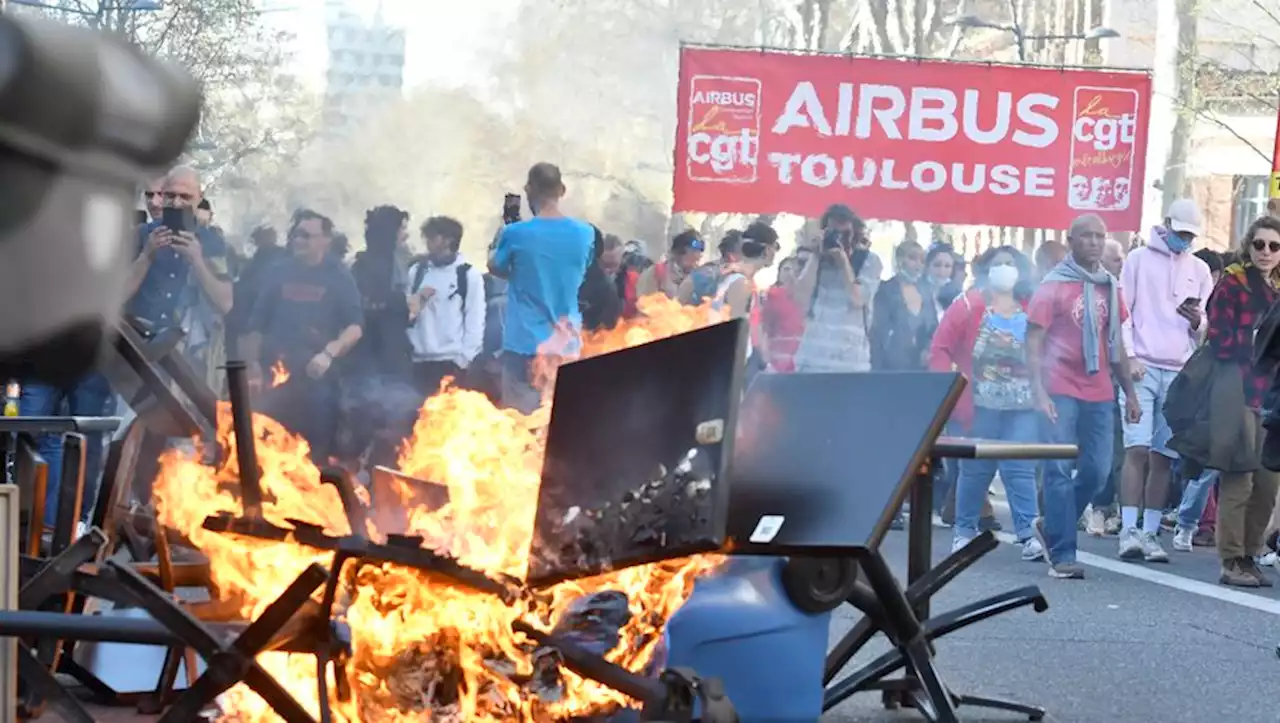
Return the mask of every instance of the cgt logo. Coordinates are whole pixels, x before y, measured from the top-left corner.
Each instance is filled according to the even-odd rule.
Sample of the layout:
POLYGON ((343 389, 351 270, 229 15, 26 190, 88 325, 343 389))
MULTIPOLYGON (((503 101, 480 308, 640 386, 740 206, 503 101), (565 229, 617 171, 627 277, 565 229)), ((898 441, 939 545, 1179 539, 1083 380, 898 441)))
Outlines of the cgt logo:
POLYGON ((736 183, 753 183, 757 177, 757 161, 759 154, 761 83, 758 79, 699 75, 692 78, 690 84, 686 156, 687 173, 689 180, 736 183))

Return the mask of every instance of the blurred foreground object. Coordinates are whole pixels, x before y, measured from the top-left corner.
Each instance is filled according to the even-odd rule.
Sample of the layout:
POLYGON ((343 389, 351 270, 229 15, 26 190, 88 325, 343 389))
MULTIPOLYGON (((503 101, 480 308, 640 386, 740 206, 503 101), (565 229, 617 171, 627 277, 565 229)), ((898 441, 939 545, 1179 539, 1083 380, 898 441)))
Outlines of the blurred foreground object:
POLYGON ((141 51, 107 34, 45 21, 0 15, 0 310, 0 378, 38 379, 56 384, 73 381, 92 368, 119 315, 133 249, 134 198, 139 180, 162 171, 178 157, 200 117, 200 88, 184 72, 144 55, 141 51))

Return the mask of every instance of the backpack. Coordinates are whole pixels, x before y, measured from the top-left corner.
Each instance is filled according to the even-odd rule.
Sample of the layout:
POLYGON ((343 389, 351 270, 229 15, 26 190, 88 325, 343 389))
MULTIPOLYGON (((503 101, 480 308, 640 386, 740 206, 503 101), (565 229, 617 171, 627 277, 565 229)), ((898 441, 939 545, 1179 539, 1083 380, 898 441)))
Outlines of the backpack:
MULTIPOLYGON (((449 297, 458 296, 461 301, 461 311, 464 321, 466 316, 469 284, 469 272, 472 268, 470 264, 463 262, 456 267, 457 274, 456 291, 449 297)), ((414 277, 409 293, 414 293, 420 289, 427 270, 427 264, 425 260, 420 260, 414 266, 414 277)))
POLYGON ((692 305, 698 305, 709 298, 715 297, 719 286, 721 269, 719 264, 709 264, 694 271, 692 275, 692 305))

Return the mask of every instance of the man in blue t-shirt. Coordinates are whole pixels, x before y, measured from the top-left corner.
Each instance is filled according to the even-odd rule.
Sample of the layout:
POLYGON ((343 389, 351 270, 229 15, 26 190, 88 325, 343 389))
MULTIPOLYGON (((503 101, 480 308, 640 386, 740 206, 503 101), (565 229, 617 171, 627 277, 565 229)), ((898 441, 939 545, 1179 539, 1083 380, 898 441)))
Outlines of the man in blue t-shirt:
POLYGON ((549 354, 571 356, 577 353, 577 335, 581 325, 578 293, 593 253, 594 230, 588 224, 564 216, 558 208, 565 191, 560 170, 550 163, 538 163, 529 170, 525 191, 534 218, 506 226, 499 235, 489 259, 490 273, 508 280, 502 360, 502 404, 529 414, 540 405, 540 394, 531 382, 531 366, 542 345, 551 340, 559 325, 567 332, 568 339, 542 351, 549 354))

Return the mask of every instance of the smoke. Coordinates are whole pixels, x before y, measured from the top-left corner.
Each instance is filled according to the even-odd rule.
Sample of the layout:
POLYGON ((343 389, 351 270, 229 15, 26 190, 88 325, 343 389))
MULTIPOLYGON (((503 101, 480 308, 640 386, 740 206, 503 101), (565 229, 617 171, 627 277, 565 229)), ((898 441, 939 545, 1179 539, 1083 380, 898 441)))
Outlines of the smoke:
MULTIPOLYGON (((357 239, 365 209, 390 202, 413 213, 412 229, 428 215, 445 214, 461 220, 465 228, 463 252, 476 262, 498 226, 505 192, 519 193, 528 166, 547 159, 564 169, 568 191, 564 209, 625 238, 641 238, 657 251, 668 239, 679 45, 681 41, 758 45, 781 0, 691 0, 677 4, 658 0, 511 0, 508 21, 490 27, 481 67, 488 67, 486 80, 452 88, 438 82, 414 88, 344 137, 327 134, 318 116, 312 138, 296 162, 246 163, 242 187, 223 190, 215 200, 223 223, 243 233, 260 223, 280 223, 292 209, 305 204, 333 217, 342 231, 357 239)), ((430 15, 447 11, 423 8, 415 15, 415 27, 430 28, 430 15)), ((449 18, 440 15, 436 27, 448 27, 449 18)))

